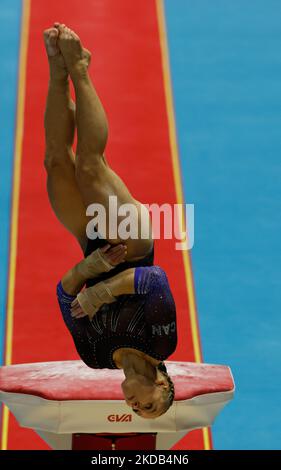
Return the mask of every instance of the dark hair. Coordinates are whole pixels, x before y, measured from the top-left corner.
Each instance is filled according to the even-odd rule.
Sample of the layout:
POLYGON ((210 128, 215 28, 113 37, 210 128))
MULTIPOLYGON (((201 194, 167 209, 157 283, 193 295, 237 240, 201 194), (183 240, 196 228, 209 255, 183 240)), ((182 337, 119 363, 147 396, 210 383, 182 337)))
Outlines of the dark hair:
POLYGON ((166 406, 166 407, 163 413, 165 413, 172 405, 174 400, 175 392, 174 388, 174 384, 171 379, 167 372, 166 366, 165 365, 163 361, 157 365, 157 369, 164 375, 167 380, 169 386, 167 398, 165 402, 166 406))

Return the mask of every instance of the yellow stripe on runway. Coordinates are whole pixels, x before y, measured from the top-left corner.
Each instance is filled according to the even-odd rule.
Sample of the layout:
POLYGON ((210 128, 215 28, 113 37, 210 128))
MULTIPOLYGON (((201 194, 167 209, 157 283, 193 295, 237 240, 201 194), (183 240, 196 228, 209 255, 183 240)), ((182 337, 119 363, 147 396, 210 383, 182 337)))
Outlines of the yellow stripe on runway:
MULTIPOLYGON (((171 80, 168 45, 165 16, 163 0, 155 0, 156 4, 160 42, 162 63, 164 86, 167 110, 169 134, 169 139, 170 143, 174 178, 176 193, 177 203, 183 205, 184 201, 180 168, 175 119, 174 107, 171 80)), ((191 330, 195 359, 196 362, 202 362, 199 333, 197 323, 197 315, 194 290, 190 256, 188 250, 182 250, 183 259, 187 289, 190 311, 191 330)), ((203 436, 205 451, 211 448, 208 429, 204 427, 203 432, 203 436)), ((184 232, 185 230, 184 213, 179 219, 184 232)))
MULTIPOLYGON (((7 311, 6 341, 5 360, 5 365, 11 365, 12 361, 13 320, 14 306, 14 296, 16 272, 17 245, 18 235, 18 220, 19 206, 20 184, 21 171, 22 147, 24 128, 25 82, 26 84, 26 67, 28 44, 30 9, 30 0, 23 0, 22 7, 23 8, 22 15, 19 60, 18 85, 17 112, 16 117, 16 129, 14 153, 14 165, 13 182, 12 199, 11 222, 10 247, 9 270, 8 288, 7 311)), ((2 437, 1 450, 7 450, 8 438, 9 412, 8 408, 4 405, 3 412, 2 437)))

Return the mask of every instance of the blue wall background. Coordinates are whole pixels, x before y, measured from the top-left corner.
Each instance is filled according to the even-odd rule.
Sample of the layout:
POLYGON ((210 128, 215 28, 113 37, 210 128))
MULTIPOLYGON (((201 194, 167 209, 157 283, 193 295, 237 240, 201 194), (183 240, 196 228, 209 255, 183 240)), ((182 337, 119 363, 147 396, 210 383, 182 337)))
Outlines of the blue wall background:
POLYGON ((204 358, 204 362, 229 364, 233 372, 237 388, 235 400, 225 408, 213 427, 214 448, 219 449, 280 449, 280 362, 281 354, 280 329, 281 255, 280 244, 281 222, 281 70, 281 2, 273 0, 196 0, 165 0, 165 6, 179 146, 186 202, 195 203, 195 247, 191 250, 204 358))
POLYGON ((21 14, 21 0, 1 0, 0 9, 0 30, 1 56, 0 91, 0 110, 1 114, 0 137, 0 160, 1 164, 0 179, 0 287, 0 364, 2 364, 4 359, 4 340, 6 309, 7 277, 8 273, 8 264, 10 221, 11 195, 14 149, 14 140, 16 112, 18 66, 21 14))

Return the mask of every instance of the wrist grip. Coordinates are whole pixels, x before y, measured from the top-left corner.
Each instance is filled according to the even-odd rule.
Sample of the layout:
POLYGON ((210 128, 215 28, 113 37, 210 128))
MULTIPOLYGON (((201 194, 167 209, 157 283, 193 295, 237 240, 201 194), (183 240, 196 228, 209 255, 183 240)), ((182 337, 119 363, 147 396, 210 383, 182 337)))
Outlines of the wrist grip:
POLYGON ((94 277, 105 272, 108 272, 116 266, 111 265, 105 258, 101 250, 98 248, 77 265, 78 272, 87 279, 88 278, 94 277))
POLYGON ((81 292, 77 295, 77 299, 79 304, 84 312, 91 318, 95 315, 102 305, 106 303, 113 303, 116 299, 107 285, 103 282, 99 282, 99 283, 92 287, 90 287, 81 292))

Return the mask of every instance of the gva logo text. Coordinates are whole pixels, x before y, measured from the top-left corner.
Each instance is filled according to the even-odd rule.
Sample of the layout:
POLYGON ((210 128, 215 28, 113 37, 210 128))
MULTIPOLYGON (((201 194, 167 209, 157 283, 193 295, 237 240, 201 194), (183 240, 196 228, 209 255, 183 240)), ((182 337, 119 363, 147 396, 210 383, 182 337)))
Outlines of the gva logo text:
POLYGON ((112 414, 107 417, 108 421, 113 422, 131 422, 132 420, 132 415, 130 414, 124 414, 120 415, 116 414, 112 414))

